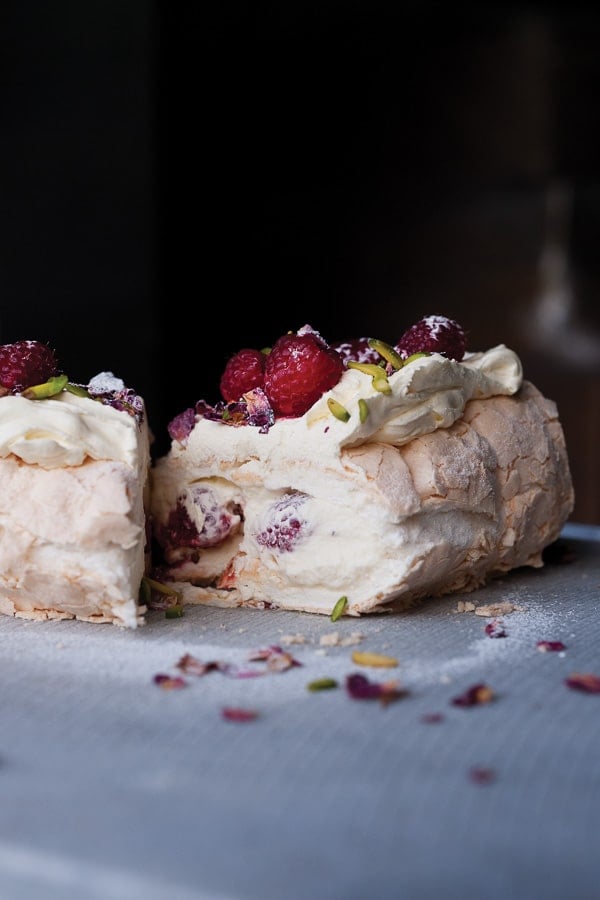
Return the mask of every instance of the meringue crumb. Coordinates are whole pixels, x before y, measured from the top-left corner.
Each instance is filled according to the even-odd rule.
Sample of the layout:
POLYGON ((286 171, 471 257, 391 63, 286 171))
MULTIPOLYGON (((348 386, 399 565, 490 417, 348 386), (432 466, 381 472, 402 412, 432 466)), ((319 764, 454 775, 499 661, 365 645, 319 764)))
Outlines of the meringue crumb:
POLYGON ((457 609, 455 610, 459 613, 475 611, 476 607, 475 603, 471 601, 467 601, 459 600, 457 604, 457 609))
POLYGON ((476 615, 486 617, 499 617, 503 615, 507 615, 515 611, 523 611, 523 608, 516 605, 508 601, 503 601, 496 603, 474 607, 474 611, 476 615))
POLYGON ((318 643, 323 646, 349 646, 360 643, 363 639, 363 635, 358 632, 351 633, 349 636, 342 637, 338 631, 328 634, 322 635, 318 643))
POLYGON ((299 633, 297 634, 293 634, 281 635, 280 642, 285 645, 300 644, 305 644, 307 640, 305 635, 299 633))

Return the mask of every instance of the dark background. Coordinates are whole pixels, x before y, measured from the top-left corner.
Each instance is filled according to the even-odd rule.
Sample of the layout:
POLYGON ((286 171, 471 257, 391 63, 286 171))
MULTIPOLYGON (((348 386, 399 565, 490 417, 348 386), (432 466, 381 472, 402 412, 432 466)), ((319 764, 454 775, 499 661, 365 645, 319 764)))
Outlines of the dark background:
POLYGON ((456 317, 469 332, 471 350, 503 342, 520 352, 528 378, 560 405, 578 495, 574 520, 600 523, 599 445, 600 441, 600 128, 600 14, 589 4, 515 3, 447 5, 333 0, 192 5, 110 0, 46 4, 6 2, 0 12, 0 342, 31 338, 51 341, 72 380, 87 382, 97 371, 110 369, 145 396, 157 454, 167 450, 167 420, 198 399, 218 400, 218 379, 227 357, 242 346, 263 346, 308 322, 330 340, 370 334, 394 342, 414 320, 432 312, 456 317))

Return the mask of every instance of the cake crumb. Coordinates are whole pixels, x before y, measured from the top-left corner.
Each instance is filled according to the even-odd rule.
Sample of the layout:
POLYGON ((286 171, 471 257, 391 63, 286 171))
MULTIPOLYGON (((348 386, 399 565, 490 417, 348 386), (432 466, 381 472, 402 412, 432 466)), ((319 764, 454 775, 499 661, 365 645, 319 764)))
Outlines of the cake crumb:
POLYGON ((457 612, 460 613, 466 612, 470 612, 475 611, 476 607, 475 603, 471 601, 467 601, 459 600, 457 604, 457 612))

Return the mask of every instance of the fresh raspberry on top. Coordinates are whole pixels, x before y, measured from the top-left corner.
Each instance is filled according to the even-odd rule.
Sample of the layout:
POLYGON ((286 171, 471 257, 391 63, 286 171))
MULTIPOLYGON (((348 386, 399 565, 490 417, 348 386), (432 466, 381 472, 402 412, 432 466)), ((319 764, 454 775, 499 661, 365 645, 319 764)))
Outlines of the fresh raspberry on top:
POLYGON ((220 392, 226 403, 236 402, 246 393, 257 388, 263 388, 266 356, 260 351, 249 348, 244 348, 233 355, 228 361, 220 380, 220 392))
POLYGON ((32 386, 44 383, 59 373, 57 361, 53 350, 47 345, 41 342, 33 340, 23 340, 0 346, 0 393, 17 394, 32 386))
POLYGON ((381 360, 380 354, 368 345, 369 337, 361 337, 343 341, 331 343, 331 347, 339 353, 345 363, 352 361, 364 364, 378 364, 381 360))
POLYGON ((410 327, 402 336, 395 347, 399 354, 404 358, 418 352, 435 352, 457 361, 462 360, 466 349, 467 340, 464 330, 456 321, 444 316, 430 315, 421 319, 410 327))
POLYGON ((266 359, 264 390, 276 416, 287 417, 297 417, 302 415, 327 391, 336 385, 344 372, 344 364, 341 355, 331 348, 318 333, 306 326, 300 332, 285 334, 276 341, 266 359))

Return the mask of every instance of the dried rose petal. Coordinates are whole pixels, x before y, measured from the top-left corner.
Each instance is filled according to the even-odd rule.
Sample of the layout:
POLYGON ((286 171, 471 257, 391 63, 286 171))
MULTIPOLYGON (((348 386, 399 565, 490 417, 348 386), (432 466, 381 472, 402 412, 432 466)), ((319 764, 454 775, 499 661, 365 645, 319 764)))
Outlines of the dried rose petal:
POLYGON ((565 683, 569 688, 589 693, 600 693, 600 676, 590 673, 573 673, 565 679, 565 683))
POLYGON ((486 624, 485 631, 488 636, 492 638, 505 638, 507 635, 502 623, 498 620, 494 620, 486 624))
POLYGON ((252 709, 237 707, 223 707, 221 713, 223 718, 229 721, 242 722, 246 722, 254 720, 258 717, 258 712, 252 709))
POLYGON ((436 724, 442 722, 444 718, 443 714, 438 712, 434 712, 430 713, 426 713, 422 715, 420 721, 426 724, 436 724))
POLYGON ((300 666, 303 664, 297 660, 288 652, 284 650, 278 645, 273 645, 266 648, 254 651, 248 658, 251 661, 266 661, 268 670, 276 672, 284 671, 295 666, 300 666))
POLYGON ((455 697, 451 701, 453 705, 466 707, 470 706, 486 704, 490 702, 494 699, 495 695, 490 687, 483 683, 473 685, 462 694, 455 697))
POLYGON ((496 779, 496 774, 494 770, 487 767, 475 766, 470 769, 468 774, 471 781, 480 784, 488 784, 492 782, 496 779))
POLYGON ((187 686, 187 682, 180 676, 171 676, 167 674, 159 673, 154 676, 153 682, 165 690, 173 690, 180 689, 187 686))
POLYGON ((371 682, 367 677, 360 673, 356 673, 346 676, 346 687, 349 694, 353 699, 377 699, 386 704, 405 695, 406 691, 400 689, 398 681, 391 681, 380 683, 371 682))
POLYGON ((195 409, 189 408, 178 414, 169 422, 167 428, 170 439, 179 441, 181 443, 185 443, 195 425, 196 419, 195 409))
POLYGON ((537 649, 543 652, 555 652, 562 651, 566 649, 566 645, 561 641, 557 641, 539 640, 536 645, 537 649))
POLYGON ((192 674, 200 677, 211 671, 218 671, 222 670, 224 665, 227 667, 227 664, 223 664, 219 662, 213 661, 206 663, 202 662, 187 652, 180 659, 175 666, 186 674, 192 674))

